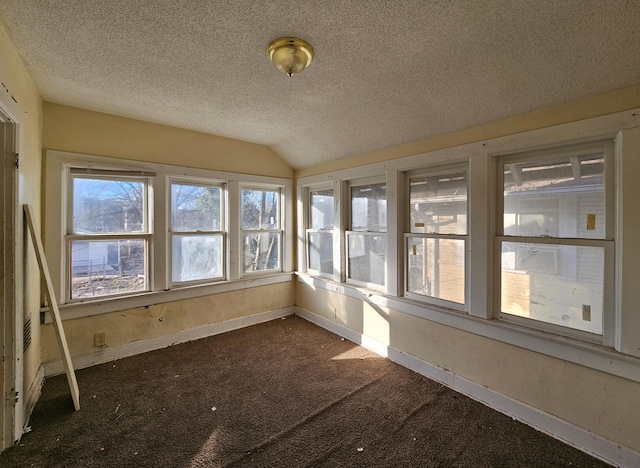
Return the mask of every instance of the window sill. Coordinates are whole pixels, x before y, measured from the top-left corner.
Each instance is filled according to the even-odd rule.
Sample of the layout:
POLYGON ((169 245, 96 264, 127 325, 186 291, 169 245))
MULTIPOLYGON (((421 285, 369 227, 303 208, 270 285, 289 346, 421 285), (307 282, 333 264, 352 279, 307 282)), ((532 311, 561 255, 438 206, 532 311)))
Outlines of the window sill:
MULTIPOLYGON (((293 279, 292 273, 278 273, 249 278, 245 277, 239 280, 222 282, 213 284, 186 286, 164 291, 145 292, 141 294, 76 303, 64 304, 59 306, 61 317, 63 321, 148 306, 161 303, 171 302, 250 288, 287 282, 293 279)), ((46 324, 53 322, 48 308, 41 308, 42 322, 46 324)))
POLYGON ((467 332, 583 366, 640 383, 640 359, 620 353, 605 346, 561 336, 515 324, 473 317, 462 311, 452 310, 404 298, 387 296, 378 291, 358 288, 348 284, 311 276, 306 274, 297 273, 298 281, 314 288, 320 288, 418 317, 467 332))

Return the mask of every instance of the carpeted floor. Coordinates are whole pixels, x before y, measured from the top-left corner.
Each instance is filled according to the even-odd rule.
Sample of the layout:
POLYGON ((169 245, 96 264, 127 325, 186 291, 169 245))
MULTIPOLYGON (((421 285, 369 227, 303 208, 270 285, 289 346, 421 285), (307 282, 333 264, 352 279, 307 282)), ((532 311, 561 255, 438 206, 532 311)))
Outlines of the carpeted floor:
POLYGON ((77 371, 82 410, 74 413, 64 375, 48 379, 31 419, 32 432, 26 433, 19 444, 0 454, 1 467, 309 467, 313 466, 376 467, 598 467, 607 465, 585 454, 318 327, 298 317, 290 317, 77 371))

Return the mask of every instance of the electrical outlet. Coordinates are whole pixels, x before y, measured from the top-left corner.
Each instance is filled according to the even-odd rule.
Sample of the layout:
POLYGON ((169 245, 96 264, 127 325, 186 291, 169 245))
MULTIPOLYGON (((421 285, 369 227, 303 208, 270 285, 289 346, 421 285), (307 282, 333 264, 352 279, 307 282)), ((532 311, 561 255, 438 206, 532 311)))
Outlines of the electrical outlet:
POLYGON ((107 345, 107 343, 106 332, 99 332, 94 334, 94 346, 97 347, 103 347, 107 345))

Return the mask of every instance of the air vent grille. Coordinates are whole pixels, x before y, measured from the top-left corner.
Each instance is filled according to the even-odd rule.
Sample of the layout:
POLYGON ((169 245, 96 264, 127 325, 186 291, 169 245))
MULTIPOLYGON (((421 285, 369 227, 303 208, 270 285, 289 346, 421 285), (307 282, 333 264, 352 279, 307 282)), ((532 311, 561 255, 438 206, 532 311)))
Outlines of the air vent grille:
POLYGON ((30 318, 25 321, 23 328, 23 352, 27 350, 29 347, 31 343, 31 320, 30 318))

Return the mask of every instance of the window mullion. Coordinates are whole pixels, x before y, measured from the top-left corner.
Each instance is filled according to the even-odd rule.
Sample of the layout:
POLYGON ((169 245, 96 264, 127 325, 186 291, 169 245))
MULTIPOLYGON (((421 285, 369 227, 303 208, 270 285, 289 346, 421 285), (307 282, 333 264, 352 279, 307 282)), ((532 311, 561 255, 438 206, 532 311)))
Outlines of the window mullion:
POLYGON ((309 219, 310 205, 309 195, 310 191, 307 187, 297 186, 297 232, 301 233, 305 232, 304 240, 298 237, 297 246, 297 250, 298 254, 297 259, 298 266, 297 267, 299 272, 307 272, 309 268, 308 261, 308 236, 307 229, 310 223, 309 219))
POLYGON ((492 262, 492 249, 491 234, 492 228, 490 204, 493 197, 489 197, 493 170, 493 160, 484 155, 469 158, 469 172, 472 176, 468 178, 468 223, 466 248, 467 252, 467 262, 466 278, 469 315, 484 318, 492 318, 492 283, 490 274, 492 262))
POLYGON ((398 297, 402 294, 401 288, 403 275, 401 265, 403 264, 402 231, 401 215, 402 211, 402 198, 400 193, 401 183, 400 179, 401 173, 394 169, 389 169, 386 174, 387 216, 386 224, 387 228, 386 237, 385 288, 387 294, 398 297))
POLYGON ((236 181, 230 181, 228 185, 228 190, 229 220, 229 224, 228 228, 229 232, 229 252, 227 256, 228 262, 229 280, 236 280, 240 278, 240 274, 242 261, 241 236, 240 229, 240 215, 241 205, 239 183, 236 181))
POLYGON ((348 196, 347 183, 339 179, 335 179, 333 184, 334 192, 334 215, 333 238, 333 250, 334 280, 342 282, 346 281, 346 238, 345 233, 347 226, 346 203, 348 203, 348 196))

